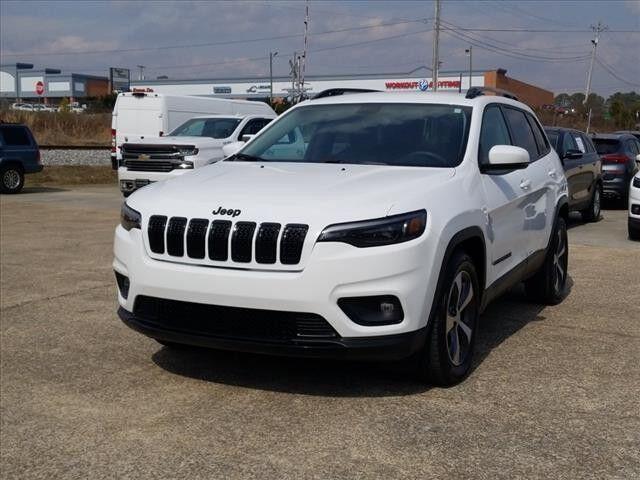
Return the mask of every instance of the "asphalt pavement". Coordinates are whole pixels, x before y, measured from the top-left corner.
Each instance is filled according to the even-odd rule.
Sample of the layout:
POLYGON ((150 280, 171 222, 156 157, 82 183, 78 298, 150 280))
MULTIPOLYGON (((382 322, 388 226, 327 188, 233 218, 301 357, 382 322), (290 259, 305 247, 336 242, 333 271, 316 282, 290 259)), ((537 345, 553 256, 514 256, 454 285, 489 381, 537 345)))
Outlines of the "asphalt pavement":
POLYGON ((277 358, 194 349, 170 350, 128 329, 116 316, 116 289, 111 267, 113 230, 118 221, 121 198, 114 186, 61 188, 26 188, 23 194, 0 197, 0 470, 1 478, 145 478, 374 479, 483 478, 625 479, 640 478, 640 244, 626 240, 626 211, 605 209, 601 222, 586 225, 573 218, 570 230, 570 291, 563 303, 549 308, 527 302, 518 288, 492 304, 483 316, 478 340, 479 350, 472 374, 463 384, 446 390, 417 383, 400 365, 369 364, 277 358))

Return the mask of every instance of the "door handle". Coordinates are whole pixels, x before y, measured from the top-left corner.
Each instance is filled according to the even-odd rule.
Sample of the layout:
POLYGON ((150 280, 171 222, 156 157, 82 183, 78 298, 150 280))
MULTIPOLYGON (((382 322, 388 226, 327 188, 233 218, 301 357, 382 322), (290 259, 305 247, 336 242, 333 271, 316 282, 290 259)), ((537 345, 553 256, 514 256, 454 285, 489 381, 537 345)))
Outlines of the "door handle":
POLYGON ((555 169, 553 169, 548 172, 549 177, 553 178, 555 179, 557 174, 555 169))
POLYGON ((531 180, 522 180, 520 184, 520 188, 524 190, 528 190, 531 186, 531 180))

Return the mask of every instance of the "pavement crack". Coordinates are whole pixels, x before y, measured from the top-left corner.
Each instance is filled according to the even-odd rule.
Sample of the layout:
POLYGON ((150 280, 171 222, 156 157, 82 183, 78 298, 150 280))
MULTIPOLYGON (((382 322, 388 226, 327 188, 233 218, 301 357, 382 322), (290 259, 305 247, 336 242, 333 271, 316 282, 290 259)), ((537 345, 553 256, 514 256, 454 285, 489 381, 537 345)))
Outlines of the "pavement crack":
POLYGON ((99 284, 94 286, 72 291, 50 296, 43 297, 31 299, 16 303, 1 307, 0 309, 4 311, 15 308, 30 304, 36 302, 48 301, 57 299, 73 295, 77 295, 86 292, 103 288, 113 285, 111 282, 99 284))

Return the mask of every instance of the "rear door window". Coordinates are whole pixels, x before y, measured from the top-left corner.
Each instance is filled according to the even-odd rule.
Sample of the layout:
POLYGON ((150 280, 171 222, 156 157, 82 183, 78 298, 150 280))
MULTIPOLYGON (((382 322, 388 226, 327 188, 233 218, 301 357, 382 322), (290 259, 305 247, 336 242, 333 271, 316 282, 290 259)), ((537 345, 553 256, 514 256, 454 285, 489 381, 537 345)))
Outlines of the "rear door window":
POLYGON ((588 153, 592 153, 595 152, 595 148, 593 145, 592 141, 584 134, 580 134, 580 135, 588 153))
POLYGON ((31 146, 31 141, 26 129, 24 127, 14 126, 3 126, 1 130, 3 139, 3 144, 7 146, 31 146))
POLYGON ((537 147, 538 147, 538 152, 540 156, 546 155, 550 150, 549 144, 541 128, 535 118, 530 114, 526 113, 527 120, 528 120, 533 132, 537 147))
POLYGON ((480 164, 484 165, 488 164, 488 155, 491 148, 496 145, 510 145, 512 144, 507 126, 503 114, 498 106, 493 105, 487 107, 484 112, 481 129, 479 151, 479 158, 480 164))
POLYGON ((529 154, 531 162, 539 158, 539 153, 535 138, 531 127, 525 115, 522 111, 507 107, 504 110, 513 140, 515 145, 525 149, 529 154))

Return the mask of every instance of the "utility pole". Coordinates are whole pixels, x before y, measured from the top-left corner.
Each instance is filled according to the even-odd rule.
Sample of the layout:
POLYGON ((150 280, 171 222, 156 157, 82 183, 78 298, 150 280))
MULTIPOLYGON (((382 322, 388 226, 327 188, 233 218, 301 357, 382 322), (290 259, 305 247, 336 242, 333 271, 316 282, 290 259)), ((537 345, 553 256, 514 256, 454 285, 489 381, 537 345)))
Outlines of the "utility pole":
POLYGON ((277 57, 278 52, 271 52, 270 50, 269 55, 269 64, 270 86, 270 105, 273 106, 273 59, 276 55, 277 57))
POLYGON ((139 69, 139 81, 144 80, 144 69, 147 68, 143 65, 137 65, 137 66, 139 69))
POLYGON ((300 74, 300 81, 301 93, 300 91, 301 99, 304 94, 304 87, 306 64, 306 59, 308 47, 308 38, 309 16, 309 4, 308 0, 306 0, 306 4, 304 26, 304 46, 303 53, 301 61, 300 74))
POLYGON ((433 78, 433 91, 437 91, 438 87, 438 83, 439 63, 439 42, 440 20, 440 0, 435 0, 434 28, 433 33, 433 56, 432 60, 433 62, 432 66, 433 78))
MULTIPOLYGON (((584 103, 586 105, 591 91, 591 87, 592 75, 599 39, 600 34, 609 27, 604 26, 600 20, 596 26, 592 25, 591 28, 595 32, 595 36, 593 40, 591 40, 592 46, 592 51, 589 69, 588 71, 587 80, 584 103)), ((593 109, 589 108, 588 115, 586 130, 587 135, 589 133, 591 118, 593 109)))
POLYGON ((469 56, 469 88, 473 87, 472 86, 472 45, 470 45, 468 49, 464 50, 469 56))

